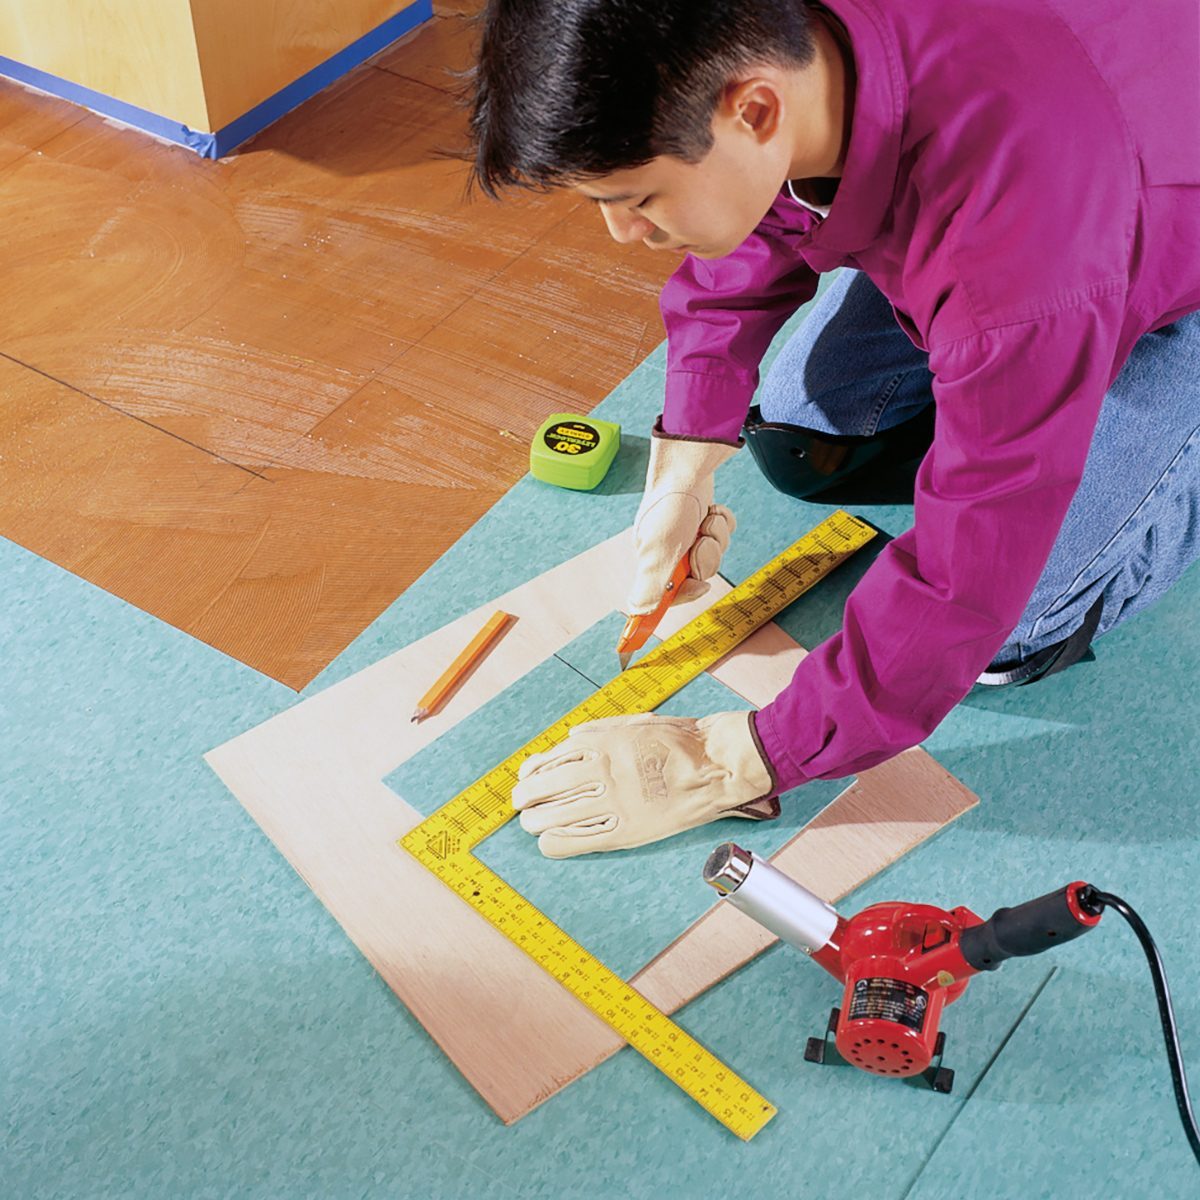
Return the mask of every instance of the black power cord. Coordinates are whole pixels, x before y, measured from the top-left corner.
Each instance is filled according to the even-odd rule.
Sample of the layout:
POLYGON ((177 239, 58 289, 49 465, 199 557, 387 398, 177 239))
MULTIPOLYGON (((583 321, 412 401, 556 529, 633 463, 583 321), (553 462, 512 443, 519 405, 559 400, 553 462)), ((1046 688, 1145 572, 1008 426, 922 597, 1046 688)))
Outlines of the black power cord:
POLYGON ((1146 955, 1153 980, 1173 1082, 1176 1102, 1188 1141, 1195 1156, 1200 1164, 1200 1134, 1188 1091, 1179 1038, 1164 967, 1156 945, 1147 927, 1138 914, 1121 898, 1087 885, 1078 891, 1077 898, 1083 907, 1095 914, 1106 908, 1112 908, 1125 918, 1138 938, 1146 955))

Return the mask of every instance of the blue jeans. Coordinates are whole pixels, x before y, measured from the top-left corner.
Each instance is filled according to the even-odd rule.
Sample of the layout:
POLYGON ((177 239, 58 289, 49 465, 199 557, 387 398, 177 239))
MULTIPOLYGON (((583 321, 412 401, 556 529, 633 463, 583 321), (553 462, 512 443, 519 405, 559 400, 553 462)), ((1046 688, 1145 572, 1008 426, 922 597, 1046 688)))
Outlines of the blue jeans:
MULTIPOLYGON (((1095 602, 1103 597, 1098 637, 1156 601, 1200 554, 1200 311, 1141 338, 1105 398, 1081 482, 1033 595, 997 660, 1021 660, 1074 634, 1095 602)), ((774 361, 757 399, 764 419, 837 434, 869 436, 911 417, 934 398, 927 354, 915 347, 897 323, 888 301, 863 273, 843 269, 815 303, 813 310, 774 361)))

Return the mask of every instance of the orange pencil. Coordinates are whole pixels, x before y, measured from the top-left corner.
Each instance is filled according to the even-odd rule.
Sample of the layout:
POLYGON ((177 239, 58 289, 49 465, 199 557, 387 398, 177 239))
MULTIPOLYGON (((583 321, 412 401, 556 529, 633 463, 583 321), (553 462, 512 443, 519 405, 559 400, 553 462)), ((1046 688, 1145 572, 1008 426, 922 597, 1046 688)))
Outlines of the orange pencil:
POLYGON ((665 613, 675 599, 690 573, 689 566, 690 548, 677 565, 658 607, 650 613, 635 615, 628 618, 618 642, 617 651, 622 671, 627 667, 633 654, 644 645, 657 627, 665 613))
POLYGON ((420 700, 410 720, 417 723, 434 712, 468 675, 475 664, 512 618, 510 614, 498 610, 493 615, 420 700))

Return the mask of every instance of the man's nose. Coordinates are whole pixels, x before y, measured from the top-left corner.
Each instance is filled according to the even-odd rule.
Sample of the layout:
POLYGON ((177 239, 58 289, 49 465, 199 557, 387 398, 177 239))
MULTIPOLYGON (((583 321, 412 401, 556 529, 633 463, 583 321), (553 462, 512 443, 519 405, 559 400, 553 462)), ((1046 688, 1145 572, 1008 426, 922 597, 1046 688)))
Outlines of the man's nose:
POLYGON ((628 209, 624 209, 613 206, 603 206, 602 212, 610 234, 615 241, 622 244, 628 244, 642 240, 656 231, 656 226, 646 218, 628 209))

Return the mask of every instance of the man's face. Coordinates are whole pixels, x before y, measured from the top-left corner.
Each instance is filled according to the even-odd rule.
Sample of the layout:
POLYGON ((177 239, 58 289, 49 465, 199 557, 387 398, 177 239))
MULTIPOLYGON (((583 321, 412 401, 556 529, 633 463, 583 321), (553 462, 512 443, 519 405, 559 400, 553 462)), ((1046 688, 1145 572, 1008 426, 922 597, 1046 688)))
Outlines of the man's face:
POLYGON ((714 127, 714 144, 705 157, 695 165, 664 155, 641 167, 582 182, 574 188, 578 193, 598 203, 613 239, 621 243, 643 242, 648 248, 689 252, 701 258, 718 258, 732 252, 753 232, 770 207, 787 177, 787 160, 774 145, 765 145, 719 123, 714 127))

